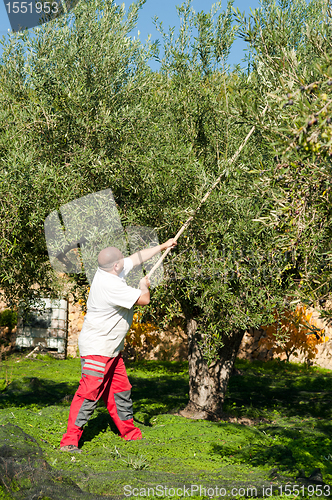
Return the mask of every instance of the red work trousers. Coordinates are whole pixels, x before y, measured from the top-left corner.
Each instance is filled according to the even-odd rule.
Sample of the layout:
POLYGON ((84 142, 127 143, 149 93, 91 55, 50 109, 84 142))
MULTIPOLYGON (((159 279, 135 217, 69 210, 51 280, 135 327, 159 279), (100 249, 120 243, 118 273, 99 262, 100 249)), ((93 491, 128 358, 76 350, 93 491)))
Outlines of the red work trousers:
POLYGON ((80 438, 83 432, 83 427, 92 415, 97 405, 99 399, 102 397, 105 403, 109 413, 118 429, 121 437, 127 440, 134 440, 141 439, 142 435, 140 429, 136 427, 133 422, 133 410, 131 396, 131 385, 128 379, 124 363, 120 353, 117 357, 111 358, 97 355, 85 356, 81 358, 82 366, 82 375, 78 389, 75 394, 71 404, 68 422, 67 431, 63 436, 60 446, 73 445, 77 446, 80 438))

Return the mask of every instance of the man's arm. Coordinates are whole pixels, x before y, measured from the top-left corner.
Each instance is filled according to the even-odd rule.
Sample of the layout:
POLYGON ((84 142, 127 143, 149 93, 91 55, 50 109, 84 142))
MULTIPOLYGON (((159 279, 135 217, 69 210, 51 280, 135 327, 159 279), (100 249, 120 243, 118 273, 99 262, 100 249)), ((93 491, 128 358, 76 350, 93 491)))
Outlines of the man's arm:
POLYGON ((172 238, 160 245, 142 250, 128 257, 132 260, 134 267, 145 262, 150 259, 159 252, 163 251, 170 247, 173 248, 177 245, 177 243, 174 238, 172 238))
POLYGON ((140 305, 145 305, 149 304, 150 300, 150 292, 148 287, 150 286, 150 282, 147 276, 140 280, 140 284, 141 294, 140 296, 135 303, 135 304, 140 305))

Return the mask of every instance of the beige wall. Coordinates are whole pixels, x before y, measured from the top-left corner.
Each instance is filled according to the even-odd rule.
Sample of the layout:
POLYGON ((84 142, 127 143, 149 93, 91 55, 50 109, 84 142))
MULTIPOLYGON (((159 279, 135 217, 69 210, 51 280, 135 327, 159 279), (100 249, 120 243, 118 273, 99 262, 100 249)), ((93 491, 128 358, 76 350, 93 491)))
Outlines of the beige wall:
MULTIPOLYGON (((144 359, 155 360, 174 360, 186 359, 188 354, 188 345, 186 335, 180 327, 176 327, 167 332, 155 332, 159 339, 154 346, 148 345, 143 338, 141 344, 147 345, 141 349, 139 357, 144 359)), ((68 319, 68 331, 67 356, 78 357, 78 338, 83 325, 84 316, 81 310, 80 305, 69 302, 68 319)), ((262 330, 250 330, 244 337, 239 350, 239 357, 251 360, 257 359, 264 360, 273 358, 272 352, 258 346, 259 339, 266 333, 262 330)), ((312 320, 315 320, 317 326, 325 330, 325 334, 329 337, 329 341, 318 346, 318 353, 312 364, 332 370, 332 327, 328 327, 324 322, 318 319, 319 312, 311 309, 307 312, 313 312, 312 320)), ((127 344, 126 347, 126 354, 129 359, 133 359, 135 354, 135 348, 127 344)), ((291 356, 290 360, 293 362, 304 362, 304 356, 300 355, 297 357, 291 356)), ((2 327, 0 330, 0 336, 4 336, 7 332, 7 328, 2 327)), ((0 312, 6 309, 6 304, 0 300, 0 312)), ((5 347, 1 344, 0 353, 10 349, 10 346, 5 347)), ((12 344, 14 344, 15 336, 13 334, 12 344)), ((287 357, 281 355, 281 360, 287 357)))
POLYGON ((68 309, 68 331, 67 352, 67 356, 78 357, 78 338, 83 325, 84 316, 79 305, 80 304, 74 304, 69 300, 68 309))

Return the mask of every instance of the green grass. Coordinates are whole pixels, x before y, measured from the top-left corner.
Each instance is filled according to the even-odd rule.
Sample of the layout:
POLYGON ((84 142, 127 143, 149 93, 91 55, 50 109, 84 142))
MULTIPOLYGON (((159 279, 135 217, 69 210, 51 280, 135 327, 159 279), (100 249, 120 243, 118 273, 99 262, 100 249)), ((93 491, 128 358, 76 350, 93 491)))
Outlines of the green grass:
MULTIPOLYGON (((231 377, 223 410, 229 415, 254 419, 256 423, 250 426, 228 421, 214 422, 187 420, 172 413, 185 406, 188 399, 188 364, 184 362, 139 362, 126 365, 133 388, 132 394, 136 424, 141 428, 145 440, 125 443, 118 435, 102 402, 86 426, 80 445, 84 453, 73 456, 59 451, 59 444, 66 427, 71 398, 77 388, 80 375, 80 359, 57 360, 47 357, 31 360, 13 356, 0 364, 0 388, 9 383, 0 395, 0 424, 16 424, 26 433, 34 437, 42 449, 45 459, 53 468, 75 481, 84 491, 102 495, 123 495, 125 485, 141 488, 163 485, 179 487, 185 483, 204 487, 258 487, 258 497, 263 498, 262 488, 272 484, 279 486, 295 479, 302 468, 307 477, 316 468, 320 468, 325 482, 332 485, 332 425, 331 421, 332 375, 331 371, 278 362, 252 363, 238 360, 236 366, 243 374, 231 377)), ((6 498, 6 493, 0 489, 0 498, 6 498)))

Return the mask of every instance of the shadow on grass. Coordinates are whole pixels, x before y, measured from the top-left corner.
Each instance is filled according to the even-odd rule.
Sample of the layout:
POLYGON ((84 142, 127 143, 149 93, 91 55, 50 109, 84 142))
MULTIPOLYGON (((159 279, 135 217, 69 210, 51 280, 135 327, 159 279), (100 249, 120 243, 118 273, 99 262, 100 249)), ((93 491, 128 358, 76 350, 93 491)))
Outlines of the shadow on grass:
MULTIPOLYGON (((329 418, 332 399, 332 374, 311 372, 297 365, 286 365, 282 363, 249 363, 241 361, 237 364, 244 374, 231 377, 229 383, 224 405, 224 411, 239 416, 248 416, 252 418, 271 417, 276 412, 288 417, 294 416, 301 417, 329 418)), ((188 375, 186 362, 175 362, 142 361, 127 364, 129 376, 132 386, 132 397, 137 420, 145 425, 149 425, 151 417, 158 414, 173 412, 185 406, 188 400, 188 375)), ((78 379, 74 382, 60 382, 47 378, 26 376, 14 380, 0 396, 0 407, 36 405, 40 407, 54 405, 69 406, 72 398, 78 386, 78 379)))
MULTIPOLYGON (((232 449, 232 455, 237 462, 249 464, 254 467, 271 467, 272 470, 281 471, 289 473, 296 476, 301 475, 301 469, 305 467, 307 475, 311 473, 315 468, 321 468, 324 463, 325 474, 332 475, 332 463, 327 458, 330 454, 332 442, 331 438, 332 424, 328 423, 321 423, 313 427, 311 418, 292 427, 285 427, 278 425, 265 425, 258 431, 263 435, 261 440, 253 440, 248 431, 247 434, 241 425, 237 424, 233 424, 233 429, 242 427, 239 432, 244 440, 239 449, 232 449)), ((211 451, 221 457, 228 453, 227 445, 224 446, 216 443, 212 445, 211 451)))
POLYGON ((302 366, 275 362, 264 364, 259 362, 250 364, 241 362, 237 365, 246 369, 243 374, 231 377, 228 388, 224 406, 225 411, 233 411, 242 415, 253 413, 252 417, 267 416, 273 412, 289 417, 295 416, 299 417, 330 418, 330 411, 332 400, 332 373, 320 373, 314 370, 309 370, 302 366))
MULTIPOLYGON (((151 427, 150 419, 156 415, 173 411, 187 403, 188 379, 181 374, 187 363, 145 363, 135 363, 134 370, 142 376, 137 376, 130 372, 129 376, 132 386, 132 395, 136 423, 151 427)), ((73 397, 78 387, 78 382, 55 382, 48 378, 30 377, 24 377, 17 379, 10 383, 4 392, 0 394, 0 408, 6 408, 36 406, 40 408, 56 405, 69 408, 73 397)), ((118 431, 109 415, 102 399, 99 400, 98 409, 85 427, 82 442, 91 441, 101 432, 105 431, 109 428, 117 435, 118 431)), ((133 370, 133 365, 129 365, 129 372, 133 370)))
MULTIPOLYGON (((307 368, 305 366, 282 363, 275 361, 268 363, 239 361, 236 367, 242 370, 242 374, 231 377, 228 388, 223 411, 229 411, 232 415, 254 418, 260 418, 264 417, 270 421, 257 428, 262 433, 262 442, 258 444, 249 441, 236 452, 237 460, 257 466, 269 466, 297 473, 301 468, 301 461, 312 464, 312 469, 320 467, 323 462, 328 474, 332 474, 332 457, 330 453, 332 442, 331 437, 332 431, 331 416, 332 388, 332 372, 307 368)), ((224 455, 224 448, 216 443, 213 447, 214 452, 220 455, 224 455)))
POLYGON ((183 374, 184 376, 188 375, 188 361, 158 361, 152 360, 150 361, 144 360, 140 361, 132 362, 126 362, 126 366, 129 371, 141 371, 145 373, 155 373, 172 375, 173 374, 183 374))
POLYGON ((39 407, 43 407, 57 404, 64 405, 70 404, 72 398, 79 384, 74 383, 60 382, 55 382, 49 379, 44 379, 37 377, 24 377, 20 379, 12 381, 5 390, 0 395, 0 408, 9 407, 17 407, 35 405, 39 407))
MULTIPOLYGON (((128 363, 129 378, 133 386, 132 395, 135 411, 139 411, 144 408, 148 408, 152 416, 159 413, 166 413, 176 407, 179 399, 185 403, 188 390, 188 378, 183 373, 186 369, 188 363, 160 362, 144 362, 128 363), (163 411, 157 411, 158 406, 163 411)), ((49 375, 45 378, 38 376, 26 376, 15 378, 0 395, 0 407, 8 407, 36 405, 40 407, 54 405, 70 406, 71 400, 77 390, 79 382, 79 372, 77 372, 77 380, 72 382, 60 382, 52 380, 49 375)))
MULTIPOLYGON (((79 444, 80 447, 84 446, 85 443, 92 441, 97 438, 97 436, 109 429, 116 435, 119 435, 119 432, 113 421, 109 415, 107 410, 105 406, 102 408, 99 407, 96 417, 95 414, 87 423, 84 427, 84 431, 79 444)), ((104 402, 100 402, 97 406, 102 406, 104 402)))
POLYGON ((134 407, 134 412, 139 413, 144 420, 146 426, 150 421, 151 417, 163 413, 167 413, 176 411, 186 405, 188 401, 188 382, 181 377, 175 376, 171 377, 159 377, 146 379, 132 376, 131 381, 133 387, 132 392, 132 396, 134 407))

